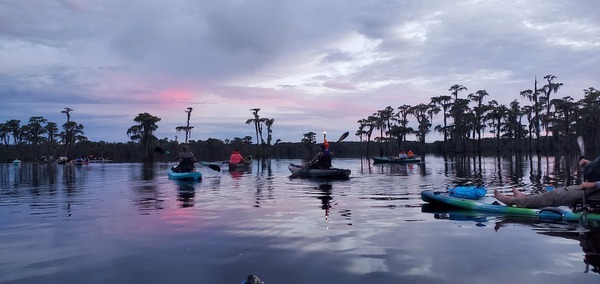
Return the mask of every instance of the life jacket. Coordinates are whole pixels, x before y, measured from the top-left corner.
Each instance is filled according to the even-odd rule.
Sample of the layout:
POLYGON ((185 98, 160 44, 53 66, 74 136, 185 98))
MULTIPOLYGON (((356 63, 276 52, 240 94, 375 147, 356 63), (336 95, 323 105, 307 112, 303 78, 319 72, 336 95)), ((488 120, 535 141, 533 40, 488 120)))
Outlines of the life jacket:
POLYGON ((235 151, 231 154, 229 162, 231 164, 237 164, 241 162, 242 160, 242 155, 237 151, 235 151))
POLYGON ((316 164, 318 168, 323 169, 328 169, 332 167, 331 160, 331 154, 329 150, 327 149, 324 149, 322 150, 322 154, 319 158, 316 164))

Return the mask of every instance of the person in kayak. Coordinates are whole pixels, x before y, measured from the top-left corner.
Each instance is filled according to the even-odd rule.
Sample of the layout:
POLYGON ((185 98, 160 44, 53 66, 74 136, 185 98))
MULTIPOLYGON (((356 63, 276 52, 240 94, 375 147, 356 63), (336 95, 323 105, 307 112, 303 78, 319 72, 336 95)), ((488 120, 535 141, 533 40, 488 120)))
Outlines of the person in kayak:
POLYGON ((238 149, 235 149, 232 153, 230 157, 229 163, 234 165, 244 162, 242 163, 246 163, 248 162, 241 154, 238 149))
MULTIPOLYGON (((582 194, 581 190, 590 189, 600 189, 600 181, 585 181, 580 184, 559 188, 539 194, 528 195, 519 191, 517 188, 512 188, 513 196, 507 196, 497 190, 494 190, 494 197, 508 206, 513 206, 525 208, 534 208, 555 207, 574 204, 582 200, 582 194)), ((590 166, 600 166, 600 164, 596 165, 591 165, 590 161, 582 158, 579 163, 580 167, 590 166)), ((592 191, 594 197, 591 199, 596 200, 596 195, 600 194, 600 190, 592 191)), ((600 162, 600 158, 595 160, 598 160, 596 161, 600 162)))
POLYGON ((332 166, 331 162, 333 153, 328 149, 327 145, 323 144, 321 144, 319 148, 319 152, 317 154, 312 160, 310 168, 313 169, 330 169, 332 166))
POLYGON ((189 146, 184 144, 182 147, 182 151, 176 156, 176 160, 179 162, 177 166, 173 168, 175 172, 178 172, 182 173, 185 172, 190 172, 194 170, 194 164, 196 160, 194 155, 193 152, 189 152, 189 146))
POLYGON ((401 159, 407 158, 408 156, 403 149, 401 149, 398 157, 401 159))
POLYGON ((249 275, 248 275, 247 279, 242 282, 242 284, 265 284, 265 282, 261 280, 261 279, 256 276, 252 274, 251 274, 249 275))

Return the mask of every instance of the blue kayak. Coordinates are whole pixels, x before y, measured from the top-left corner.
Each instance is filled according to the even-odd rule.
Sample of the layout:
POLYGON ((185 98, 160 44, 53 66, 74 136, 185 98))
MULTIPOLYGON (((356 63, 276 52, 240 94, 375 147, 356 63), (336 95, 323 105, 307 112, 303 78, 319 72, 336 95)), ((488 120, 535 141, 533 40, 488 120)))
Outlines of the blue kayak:
POLYGON ((201 180, 203 175, 199 172, 195 170, 190 172, 181 172, 183 173, 173 171, 173 168, 170 168, 168 172, 168 176, 170 179, 183 180, 201 180))
MULTIPOLYGON (((565 206, 557 207, 551 207, 536 209, 507 206, 500 203, 493 197, 485 197, 478 199, 470 199, 455 197, 451 196, 449 192, 438 192, 431 190, 425 190, 421 192, 421 200, 433 204, 443 204, 458 208, 483 212, 498 213, 498 214, 529 217, 533 217, 541 219, 550 220, 579 221, 584 214, 580 212, 572 212, 569 207, 565 206)), ((592 221, 600 221, 600 214, 592 213, 585 213, 585 219, 592 221)))

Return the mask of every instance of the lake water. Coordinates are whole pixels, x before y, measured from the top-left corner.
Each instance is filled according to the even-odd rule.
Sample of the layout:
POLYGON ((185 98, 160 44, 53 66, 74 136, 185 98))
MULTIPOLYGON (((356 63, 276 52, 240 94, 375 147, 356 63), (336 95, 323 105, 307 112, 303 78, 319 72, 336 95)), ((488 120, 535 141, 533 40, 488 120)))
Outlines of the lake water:
POLYGON ((425 163, 405 165, 393 164, 374 165, 366 159, 334 159, 334 166, 353 170, 349 180, 332 181, 291 178, 287 165, 300 160, 254 161, 252 169, 246 172, 214 171, 206 167, 199 168, 203 175, 202 182, 178 182, 167 178, 166 171, 172 164, 157 164, 148 167, 141 164, 101 163, 80 166, 48 164, 0 165, 0 282, 17 283, 240 283, 251 273, 260 277, 266 284, 289 283, 600 283, 600 231, 595 224, 584 230, 579 224, 540 221, 435 210, 420 200, 420 191, 427 189, 443 190, 457 184, 479 183, 489 188, 508 190, 514 185, 533 192, 543 186, 539 176, 547 176, 560 183, 563 176, 552 158, 518 162, 494 157, 458 162, 427 155, 425 163))

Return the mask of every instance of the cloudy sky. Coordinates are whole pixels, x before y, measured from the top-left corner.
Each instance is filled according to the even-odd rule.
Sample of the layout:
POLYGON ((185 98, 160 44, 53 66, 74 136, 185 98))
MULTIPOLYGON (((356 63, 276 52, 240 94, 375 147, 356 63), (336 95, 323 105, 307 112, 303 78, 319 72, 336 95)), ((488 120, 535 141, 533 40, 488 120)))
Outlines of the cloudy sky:
POLYGON ((209 1, 187 0, 88 0, 0 0, 0 122, 19 118, 25 125, 31 116, 41 116, 62 126, 67 117, 60 112, 66 107, 72 108, 71 119, 84 125, 85 134, 91 141, 126 142, 126 131, 139 113, 146 112, 161 118, 156 136, 182 140, 185 134, 175 132, 175 127, 185 125, 188 106, 193 108, 190 124, 195 127, 190 138, 198 140, 254 136, 254 126, 244 124, 252 115, 250 108, 260 108, 260 117, 275 119, 274 138, 292 142, 300 141, 304 133, 327 131, 330 141, 350 130, 349 140, 356 140, 357 121, 385 107, 428 103, 431 97, 450 94, 449 87, 458 83, 468 88, 460 97, 485 89, 493 99, 505 104, 519 98, 519 91, 533 88, 533 78, 551 74, 564 84, 555 97, 583 98, 582 90, 591 87, 599 89, 600 43, 600 1, 554 1, 398 0, 374 1, 354 0, 229 0, 209 1))

